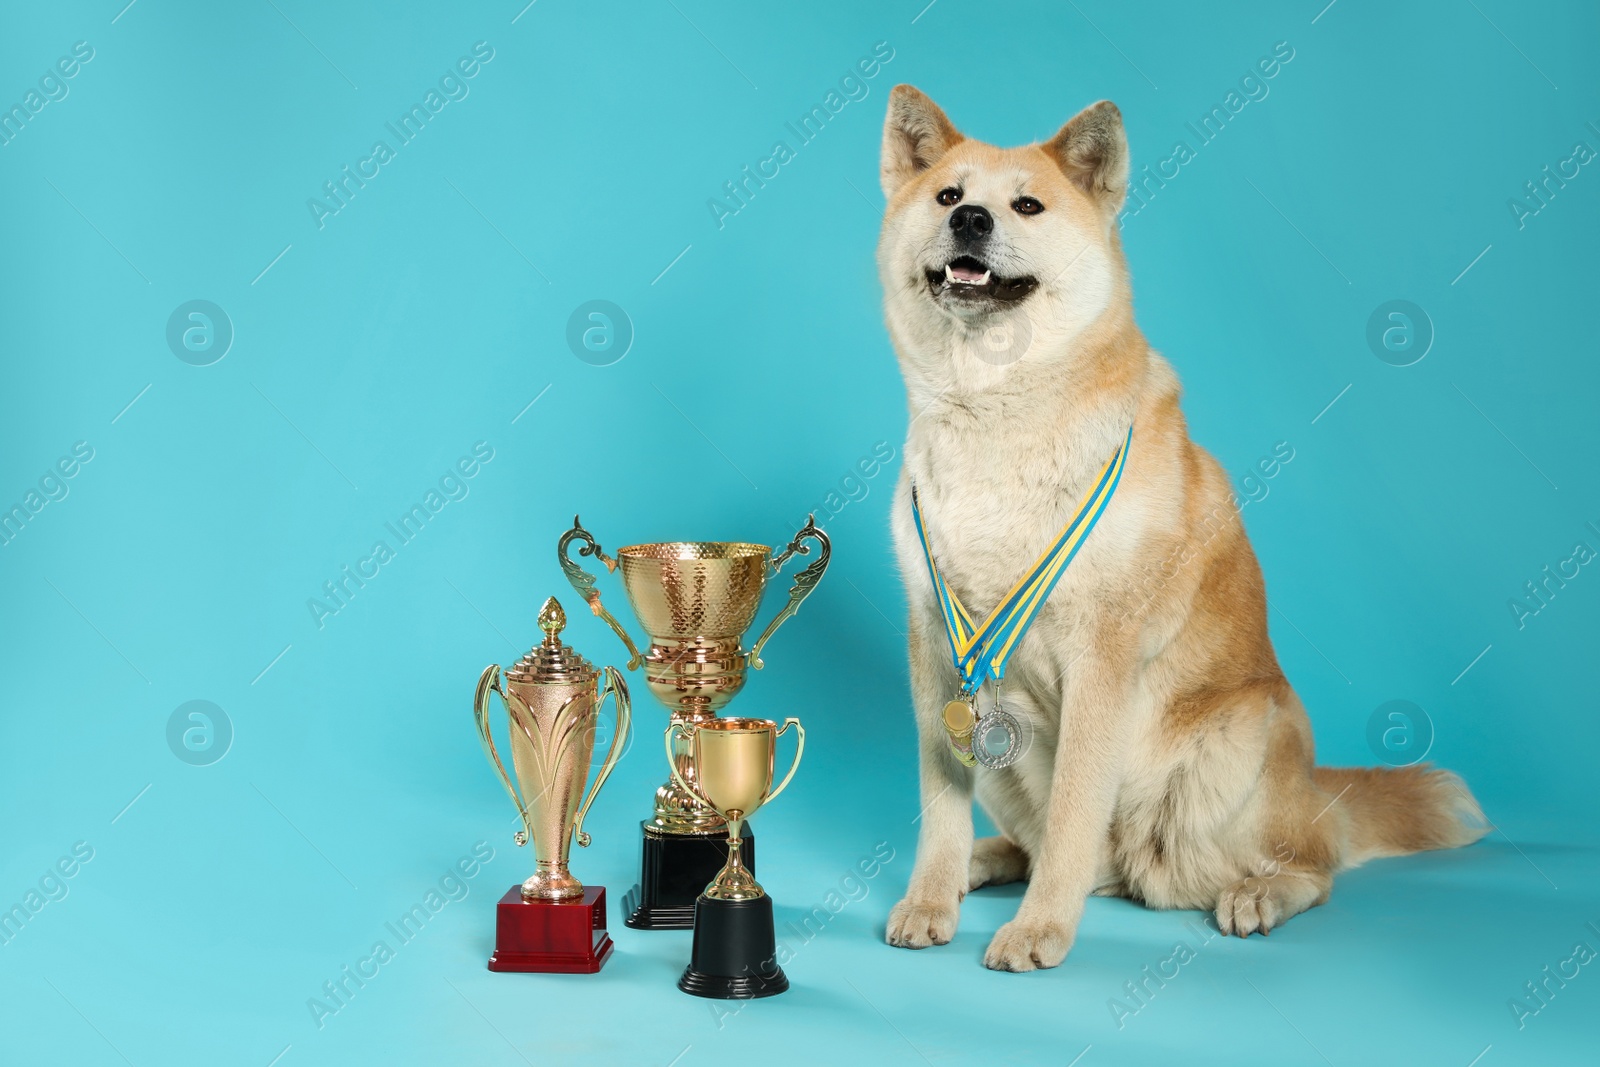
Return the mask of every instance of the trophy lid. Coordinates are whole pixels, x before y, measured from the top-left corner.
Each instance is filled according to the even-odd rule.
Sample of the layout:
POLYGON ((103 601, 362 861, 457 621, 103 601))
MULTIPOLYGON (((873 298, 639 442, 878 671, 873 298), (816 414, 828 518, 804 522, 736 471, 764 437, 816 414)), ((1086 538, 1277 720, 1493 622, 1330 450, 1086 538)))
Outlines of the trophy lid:
POLYGON ((568 683, 585 682, 596 676, 597 670, 572 648, 558 638, 567 621, 566 613, 554 596, 545 601, 538 615, 538 625, 545 635, 544 640, 529 651, 507 673, 509 680, 520 682, 549 683, 568 683))

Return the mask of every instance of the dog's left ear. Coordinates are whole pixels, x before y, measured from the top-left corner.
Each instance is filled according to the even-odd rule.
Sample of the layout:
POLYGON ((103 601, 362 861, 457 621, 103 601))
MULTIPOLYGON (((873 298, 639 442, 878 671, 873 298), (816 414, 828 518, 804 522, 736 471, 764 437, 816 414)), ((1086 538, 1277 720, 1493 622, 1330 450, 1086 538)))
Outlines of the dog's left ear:
POLYGON ((1086 108, 1073 118, 1042 148, 1057 161, 1065 175, 1093 198, 1107 217, 1114 215, 1124 202, 1129 172, 1128 148, 1120 111, 1111 101, 1103 100, 1086 108))

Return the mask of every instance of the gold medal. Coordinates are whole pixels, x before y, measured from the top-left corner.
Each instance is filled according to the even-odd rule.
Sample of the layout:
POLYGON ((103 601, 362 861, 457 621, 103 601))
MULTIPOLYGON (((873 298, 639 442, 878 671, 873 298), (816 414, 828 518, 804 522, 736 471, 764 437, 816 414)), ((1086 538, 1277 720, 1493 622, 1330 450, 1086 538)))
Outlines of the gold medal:
POLYGON ((951 752, 964 766, 973 767, 977 762, 972 745, 973 731, 977 721, 975 707, 966 699, 954 699, 947 703, 943 709, 942 718, 951 752))

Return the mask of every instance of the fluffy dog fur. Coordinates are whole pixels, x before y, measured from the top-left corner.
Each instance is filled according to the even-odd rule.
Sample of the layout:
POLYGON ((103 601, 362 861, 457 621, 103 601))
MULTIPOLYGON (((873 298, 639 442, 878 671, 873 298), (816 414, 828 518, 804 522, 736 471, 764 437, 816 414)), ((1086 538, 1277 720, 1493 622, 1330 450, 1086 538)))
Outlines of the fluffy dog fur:
POLYGON ((1372 858, 1468 844, 1483 834, 1480 809, 1455 774, 1423 767, 1370 770, 1315 768, 1311 726, 1268 641, 1266 590, 1223 469, 1188 437, 1175 373, 1136 328, 1116 218, 1128 177, 1128 152, 1119 110, 1108 101, 1086 108, 1048 142, 1008 150, 965 139, 927 96, 904 84, 891 93, 880 170, 888 205, 878 252, 889 330, 903 371, 912 415, 892 518, 897 551, 910 599, 910 669, 919 736, 922 816, 914 873, 887 923, 887 942, 914 949, 951 940, 964 894, 982 885, 1028 880, 1017 916, 998 930, 984 956, 987 967, 1022 972, 1063 962, 1090 893, 1127 896, 1153 907, 1213 909, 1223 933, 1264 932, 1329 897, 1334 872, 1372 858), (949 755, 939 713, 957 687, 944 630, 910 514, 910 481, 916 480, 934 552, 950 585, 975 614, 986 615, 1062 527, 1132 422, 1135 434, 1118 493, 1011 659, 1002 697, 1030 734, 1022 760, 1008 770, 966 769, 949 755), (963 242, 940 191, 992 213, 992 230, 963 242), (967 251, 988 268, 984 287, 943 285, 945 265, 967 251), (1002 834, 974 842, 973 792, 1002 834), (1020 358, 995 356, 995 328, 1026 341, 1020 358))

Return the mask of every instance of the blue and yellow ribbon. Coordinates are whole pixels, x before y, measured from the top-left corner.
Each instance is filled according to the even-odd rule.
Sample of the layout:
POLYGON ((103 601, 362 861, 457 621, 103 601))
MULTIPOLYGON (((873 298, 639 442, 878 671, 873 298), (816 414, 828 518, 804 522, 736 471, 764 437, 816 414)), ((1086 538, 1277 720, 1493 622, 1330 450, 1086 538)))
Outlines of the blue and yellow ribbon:
POLYGON ((1002 679, 1007 660, 1104 511, 1118 485, 1133 433, 1131 425, 1126 438, 1105 465, 1069 522, 1024 577, 1020 579, 980 627, 943 578, 930 547, 915 485, 912 489, 913 516, 949 638, 954 663, 962 682, 962 692, 970 697, 987 679, 1002 679))

